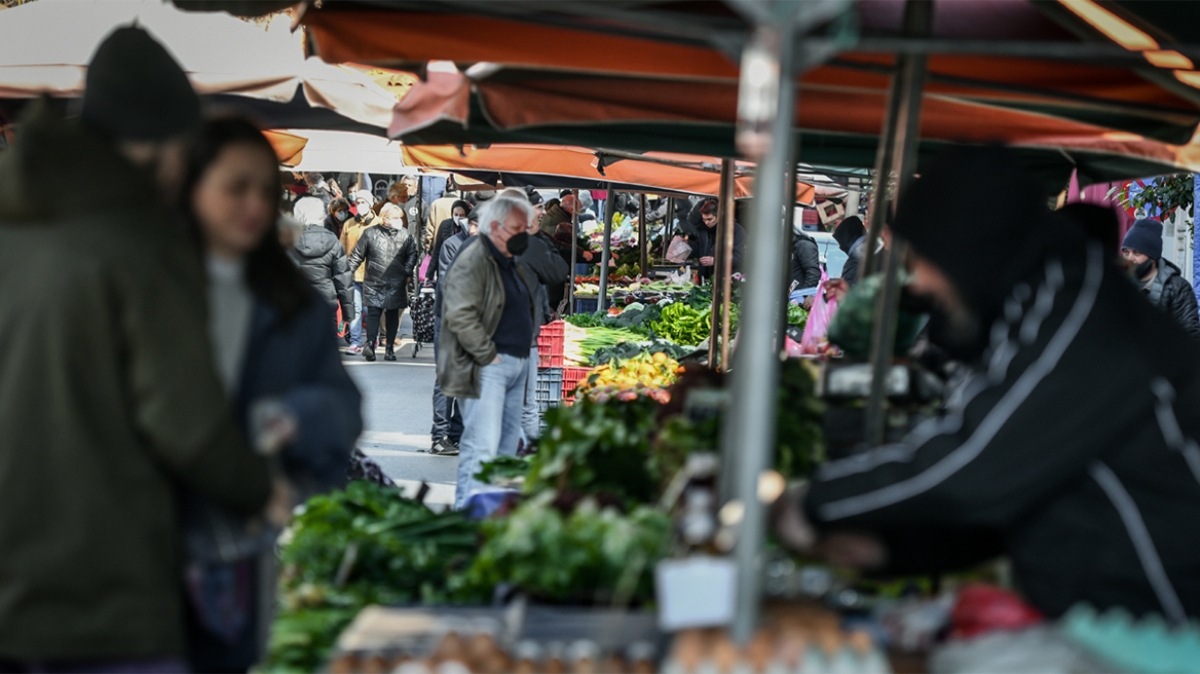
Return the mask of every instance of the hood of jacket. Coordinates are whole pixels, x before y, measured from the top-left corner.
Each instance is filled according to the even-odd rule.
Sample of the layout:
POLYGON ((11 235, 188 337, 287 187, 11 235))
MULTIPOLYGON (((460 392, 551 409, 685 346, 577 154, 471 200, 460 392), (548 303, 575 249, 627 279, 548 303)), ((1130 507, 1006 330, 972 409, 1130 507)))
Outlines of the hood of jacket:
POLYGON ((103 210, 117 210, 136 205, 158 193, 150 176, 129 162, 108 142, 75 122, 66 120, 53 101, 43 98, 29 105, 22 117, 19 137, 12 147, 0 155, 0 223, 48 222, 60 218, 103 210), (71 198, 63 199, 61 190, 70 185, 71 198))
POLYGON ((297 239, 294 247, 298 254, 306 258, 315 258, 324 256, 335 246, 341 246, 338 237, 321 225, 308 225, 297 239))

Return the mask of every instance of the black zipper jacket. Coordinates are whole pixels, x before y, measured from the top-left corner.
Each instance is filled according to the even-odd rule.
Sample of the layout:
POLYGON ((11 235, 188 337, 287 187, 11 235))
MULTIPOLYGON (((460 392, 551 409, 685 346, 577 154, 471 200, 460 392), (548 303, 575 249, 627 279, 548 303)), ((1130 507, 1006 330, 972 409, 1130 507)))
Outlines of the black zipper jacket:
POLYGON ((1101 609, 1120 605, 1136 614, 1155 612, 1176 623, 1200 615, 1200 549, 1195 535, 1200 523, 1200 356, 1193 341, 1172 319, 1149 304, 1120 271, 1106 263, 1099 244, 1062 248, 1013 287, 992 330, 984 361, 948 401, 943 415, 921 425, 901 443, 824 465, 813 480, 806 505, 809 516, 822 529, 847 528, 876 532, 888 545, 891 572, 936 572, 960 567, 1005 553, 1011 558, 1019 589, 1034 606, 1053 618, 1080 601, 1101 609))

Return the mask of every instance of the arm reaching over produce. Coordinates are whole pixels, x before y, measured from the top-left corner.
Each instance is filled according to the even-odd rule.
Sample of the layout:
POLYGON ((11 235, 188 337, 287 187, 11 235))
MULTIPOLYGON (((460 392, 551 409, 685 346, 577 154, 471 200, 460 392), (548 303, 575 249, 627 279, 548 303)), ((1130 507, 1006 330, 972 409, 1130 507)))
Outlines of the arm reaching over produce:
POLYGON ((1200 548, 1179 545, 1200 517, 1200 419, 1190 412, 1200 405, 1200 358, 1183 329, 1144 300, 1095 244, 1086 243, 1045 210, 1041 196, 1001 150, 967 150, 931 167, 903 198, 892 230, 912 247, 910 290, 936 304, 930 339, 975 368, 948 397, 943 414, 920 425, 902 442, 826 464, 815 476, 805 500, 806 516, 825 537, 844 531, 869 532, 887 541, 889 560, 910 571, 931 571, 976 561, 1003 548, 1011 560, 1018 585, 1035 608, 1054 617, 1081 601, 1101 609, 1120 606, 1136 614, 1159 613, 1175 623, 1200 614, 1200 548), (970 230, 952 214, 972 212, 970 230), (941 533, 944 543, 914 532, 941 533))

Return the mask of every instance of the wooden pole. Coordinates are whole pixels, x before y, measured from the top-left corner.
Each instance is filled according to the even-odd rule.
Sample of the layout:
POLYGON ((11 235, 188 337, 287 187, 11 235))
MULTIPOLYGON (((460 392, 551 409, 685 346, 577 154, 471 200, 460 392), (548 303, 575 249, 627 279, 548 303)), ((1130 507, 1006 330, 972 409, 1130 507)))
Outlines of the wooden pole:
POLYGON ((726 158, 722 163, 721 199, 725 206, 721 213, 722 236, 724 244, 722 254, 723 258, 722 262, 721 295, 722 303, 720 329, 720 354, 719 365, 722 370, 728 370, 729 366, 732 296, 732 278, 734 271, 732 267, 735 239, 736 215, 734 161, 726 158))
POLYGON ((646 196, 644 192, 640 194, 639 207, 639 222, 638 233, 640 257, 640 268, 642 276, 649 276, 649 256, 648 225, 646 221, 647 212, 646 203, 646 196))
POLYGON ((577 243, 579 232, 578 216, 579 204, 579 192, 576 188, 573 192, 575 206, 572 213, 571 260, 568 290, 568 305, 567 310, 568 314, 575 314, 574 290, 577 258, 577 243))

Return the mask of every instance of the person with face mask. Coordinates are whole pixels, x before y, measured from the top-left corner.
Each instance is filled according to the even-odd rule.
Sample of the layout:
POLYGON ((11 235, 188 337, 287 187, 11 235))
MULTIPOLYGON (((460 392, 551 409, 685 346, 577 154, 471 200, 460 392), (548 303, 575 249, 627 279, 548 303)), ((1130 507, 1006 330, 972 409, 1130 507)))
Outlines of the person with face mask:
MULTIPOLYGON (((373 212, 374 198, 372 194, 364 189, 353 194, 355 216, 346 222, 341 234, 340 241, 348 257, 352 253, 364 231, 380 222, 378 216, 373 212)), ((346 351, 346 355, 361 355, 363 340, 362 336, 364 319, 362 298, 365 267, 359 267, 353 274, 354 313, 348 331, 349 345, 346 351)))
POLYGON ((470 204, 464 200, 454 200, 449 216, 439 223, 436 234, 433 239, 430 252, 431 258, 424 280, 428 283, 436 283, 439 279, 439 271, 441 267, 439 259, 442 247, 446 241, 465 230, 467 226, 467 215, 471 210, 470 204))
MULTIPOLYGON (((334 311, 340 306, 344 320, 351 317, 354 310, 352 278, 349 268, 346 254, 337 237, 322 224, 329 219, 320 201, 314 197, 302 197, 294 206, 294 216, 304 227, 291 248, 286 252, 320 295, 334 311)), ((335 332, 337 327, 335 318, 335 332)))
POLYGON ((365 265, 363 300, 366 307, 366 343, 363 349, 364 359, 373 362, 376 358, 375 351, 382 319, 385 331, 385 361, 395 361, 394 346, 401 315, 408 305, 408 287, 417 263, 417 253, 415 242, 404 227, 405 218, 402 210, 394 204, 388 204, 380 211, 381 224, 370 227, 362 235, 350 256, 349 267, 352 272, 365 265))
POLYGON ((350 207, 350 203, 347 199, 339 197, 332 200, 327 207, 327 214, 323 222, 324 227, 332 233, 335 238, 340 238, 342 230, 346 222, 353 217, 350 207))
POLYGON ((997 148, 959 149, 928 165, 900 200, 891 231, 909 245, 910 291, 931 301, 943 329, 930 331, 931 339, 967 365, 965 376, 947 392, 944 409, 899 442, 824 464, 806 487, 789 491, 775 506, 775 531, 788 546, 823 556, 836 564, 896 574, 953 572, 1005 554, 1011 561, 1015 583, 1028 603, 1052 620, 1080 602, 1101 611, 1119 607, 1137 616, 1156 614, 1177 625, 1200 616, 1200 547, 1191 544, 1200 515, 1200 416, 1200 350, 1178 323, 1146 302, 1100 245, 1047 210, 1045 196, 1007 151, 997 148))
POLYGON ((1121 249, 1122 256, 1128 261, 1133 278, 1150 302, 1169 314, 1193 337, 1200 338, 1200 317, 1198 313, 1197 300, 1191 285, 1183 276, 1178 267, 1162 257, 1162 223, 1156 219, 1144 218, 1136 221, 1124 238, 1121 249))
POLYGON ((536 276, 515 259, 528 250, 528 227, 534 213, 526 200, 497 195, 483 206, 478 218, 480 235, 464 246, 446 274, 441 303, 441 322, 437 358, 437 378, 444 395, 458 399, 463 403, 464 430, 461 442, 455 508, 464 508, 471 493, 482 487, 475 478, 481 464, 501 454, 514 456, 518 448, 530 350, 536 323, 536 276))

